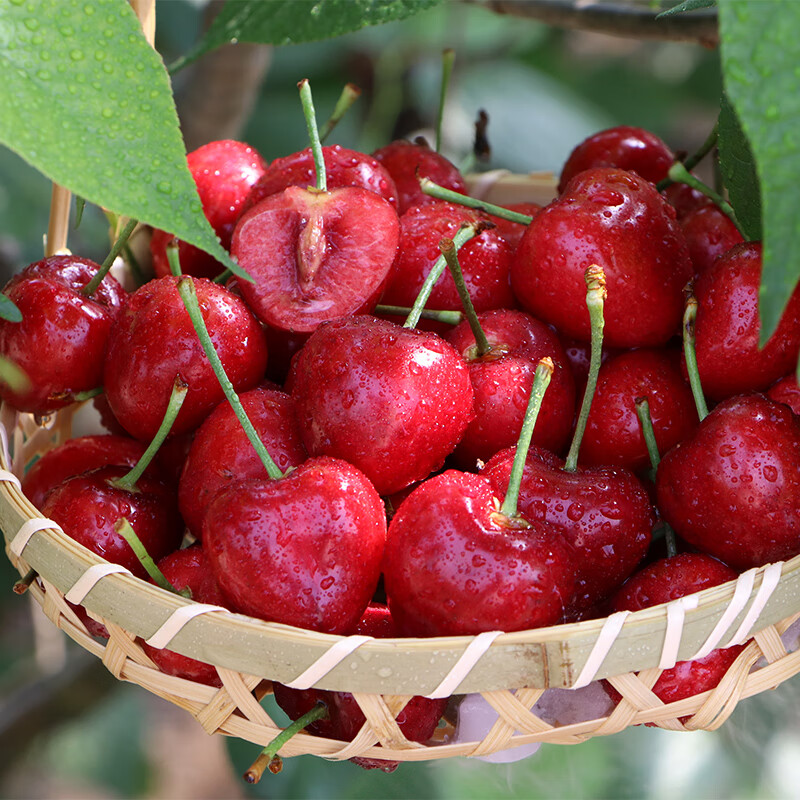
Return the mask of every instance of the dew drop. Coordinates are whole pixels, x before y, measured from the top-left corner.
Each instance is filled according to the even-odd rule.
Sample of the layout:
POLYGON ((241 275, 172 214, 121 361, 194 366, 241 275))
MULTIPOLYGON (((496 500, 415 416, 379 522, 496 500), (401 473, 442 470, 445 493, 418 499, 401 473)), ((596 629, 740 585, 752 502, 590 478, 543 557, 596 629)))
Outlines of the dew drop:
POLYGON ((74 61, 79 61, 84 60, 85 56, 82 50, 76 48, 70 51, 70 58, 74 61))
POLYGON ((763 474, 765 479, 770 482, 775 482, 778 478, 778 472, 777 468, 772 465, 765 465, 763 469, 763 474))
POLYGON ((25 18, 24 24, 26 28, 32 32, 38 30, 40 23, 35 17, 25 18))
POLYGON ((158 182, 157 187, 158 191, 164 194, 170 194, 172 190, 170 181, 163 180, 158 182))

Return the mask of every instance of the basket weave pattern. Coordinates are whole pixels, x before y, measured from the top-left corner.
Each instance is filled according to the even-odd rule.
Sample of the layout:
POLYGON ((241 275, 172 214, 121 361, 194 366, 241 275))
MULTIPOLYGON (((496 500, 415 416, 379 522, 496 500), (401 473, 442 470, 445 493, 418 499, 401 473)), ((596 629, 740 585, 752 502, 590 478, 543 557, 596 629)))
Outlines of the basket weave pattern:
POLYGON ((534 742, 577 744, 593 736, 613 734, 631 725, 650 723, 672 730, 714 729, 722 725, 741 699, 775 687, 800 671, 800 649, 789 653, 781 636, 800 615, 800 558, 745 573, 739 580, 654 609, 537 631, 425 640, 372 640, 367 637, 329 636, 262 622, 186 601, 139 580, 87 551, 42 517, 19 490, 18 479, 34 458, 71 437, 74 409, 65 409, 41 427, 31 416, 2 409, 4 447, 0 457, 0 514, 9 556, 22 575, 32 567, 39 573, 30 590, 48 618, 82 647, 95 655, 117 679, 134 682, 191 713, 207 732, 235 736, 264 746, 282 730, 259 702, 271 689, 271 679, 297 686, 352 691, 367 720, 352 743, 299 734, 283 747, 282 755, 314 754, 334 761, 359 756, 404 761, 485 755, 534 742), (426 746, 406 740, 395 719, 413 694, 441 696, 479 692, 499 716, 481 741, 459 741, 448 722, 426 746), (665 705, 651 690, 663 669, 705 648, 747 640, 752 637, 716 689, 665 705), (578 687, 604 676, 623 698, 607 715, 563 725, 536 706, 548 687, 578 687), (222 685, 220 689, 161 673, 140 647, 140 637, 215 664, 222 685), (108 641, 93 639, 67 600, 78 602, 110 632, 108 641), (262 646, 253 656, 253 642, 262 646))

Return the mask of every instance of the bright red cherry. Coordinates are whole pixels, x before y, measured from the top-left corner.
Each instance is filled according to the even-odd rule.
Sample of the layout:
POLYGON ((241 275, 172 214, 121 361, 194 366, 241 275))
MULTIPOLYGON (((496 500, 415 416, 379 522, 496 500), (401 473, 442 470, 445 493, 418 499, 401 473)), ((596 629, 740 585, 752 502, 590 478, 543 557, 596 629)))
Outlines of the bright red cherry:
POLYGON ((733 246, 743 241, 742 235, 731 220, 714 204, 699 207, 690 212, 680 221, 687 243, 696 275, 701 274, 711 268, 717 258, 729 251, 733 246))
POLYGON ((626 126, 618 126, 594 134, 583 141, 572 151, 562 170, 558 187, 559 194, 563 192, 571 179, 584 170, 599 167, 613 167, 633 172, 654 184, 666 178, 670 167, 676 158, 669 146, 653 133, 638 127, 626 126))
POLYGON ((686 243, 673 211, 649 182, 629 172, 604 167, 583 172, 573 179, 562 195, 535 217, 517 248, 511 270, 512 287, 520 303, 534 316, 554 326, 565 336, 586 341, 590 338, 584 275, 588 266, 597 265, 603 268, 607 283, 604 341, 608 347, 653 346, 663 344, 679 331, 683 312, 683 289, 693 273, 686 243))

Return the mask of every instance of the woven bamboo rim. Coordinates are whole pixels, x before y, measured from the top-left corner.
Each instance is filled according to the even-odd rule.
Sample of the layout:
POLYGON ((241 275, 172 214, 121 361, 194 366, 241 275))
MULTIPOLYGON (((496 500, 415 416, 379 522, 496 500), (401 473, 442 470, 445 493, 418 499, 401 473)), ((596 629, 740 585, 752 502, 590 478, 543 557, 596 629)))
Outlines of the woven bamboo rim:
POLYGON ((358 756, 404 761, 487 755, 513 747, 540 742, 574 745, 594 736, 616 733, 631 725, 650 723, 672 730, 715 729, 725 721, 740 700, 777 686, 800 671, 800 650, 789 653, 780 636, 800 617, 800 557, 746 573, 737 580, 676 602, 629 614, 536 630, 471 637, 377 640, 325 635, 221 611, 194 616, 165 640, 172 650, 215 664, 223 687, 219 689, 161 673, 144 652, 138 640, 151 638, 180 609, 198 605, 120 572, 49 524, 22 494, 16 481, 30 461, 71 436, 75 407, 57 413, 42 427, 29 415, 1 409, 3 447, 0 456, 0 521, 10 559, 22 575, 33 569, 39 574, 30 590, 48 618, 78 644, 96 656, 119 679, 132 682, 190 712, 209 733, 223 733, 266 746, 281 730, 259 702, 274 681, 290 684, 343 647, 350 652, 334 665, 299 685, 352 692, 368 720, 356 738, 348 743, 300 733, 283 748, 281 755, 315 754, 333 761, 358 756), (478 693, 498 712, 497 721, 481 741, 454 741, 453 726, 441 727, 428 745, 407 741, 394 720, 412 695, 432 695, 449 678, 452 682, 438 696, 478 693), (668 661, 689 659, 712 636, 722 645, 751 639, 715 690, 665 705, 651 692, 668 649, 668 661), (608 715, 562 726, 546 721, 534 707, 547 688, 581 686, 596 678, 607 678, 623 698, 608 715), (92 616, 107 625, 109 641, 94 640, 64 598, 100 570, 81 604, 92 616), (480 641, 478 659, 471 668, 458 663, 480 641), (599 661, 597 646, 609 651, 599 661), (19 556, 20 537, 27 540, 19 556))

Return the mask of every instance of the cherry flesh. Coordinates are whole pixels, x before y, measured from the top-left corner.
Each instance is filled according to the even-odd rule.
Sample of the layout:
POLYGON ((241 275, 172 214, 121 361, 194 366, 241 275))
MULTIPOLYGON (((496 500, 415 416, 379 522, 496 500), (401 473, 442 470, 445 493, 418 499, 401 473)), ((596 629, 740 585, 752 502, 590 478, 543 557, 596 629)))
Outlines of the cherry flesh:
POLYGON ((590 339, 589 315, 586 310, 584 273, 591 264, 604 268, 608 295, 605 305, 604 343, 611 348, 662 345, 679 331, 683 313, 683 289, 693 273, 685 239, 671 208, 650 183, 632 173, 608 168, 599 168, 582 172, 572 180, 561 196, 536 216, 518 246, 511 268, 512 288, 523 307, 538 318, 557 327, 563 335, 585 341, 590 339))

